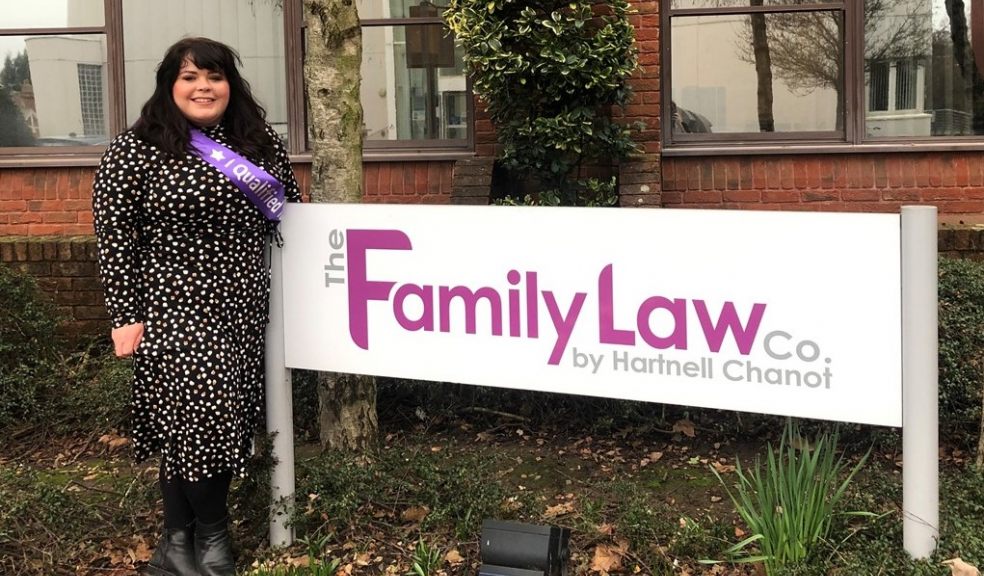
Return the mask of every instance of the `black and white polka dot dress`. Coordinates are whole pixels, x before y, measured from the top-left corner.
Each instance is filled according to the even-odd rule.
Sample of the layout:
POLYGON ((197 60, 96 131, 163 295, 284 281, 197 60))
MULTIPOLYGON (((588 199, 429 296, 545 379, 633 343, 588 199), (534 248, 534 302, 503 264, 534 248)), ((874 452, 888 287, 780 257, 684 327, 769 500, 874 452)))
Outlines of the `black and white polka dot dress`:
MULTIPOLYGON (((94 223, 98 244, 100 275, 114 328, 142 321, 146 330, 134 357, 132 437, 138 462, 160 450, 167 475, 197 480, 228 471, 241 476, 250 453, 253 433, 263 414, 264 370, 264 332, 268 317, 269 272, 263 261, 273 228, 263 215, 225 175, 193 154, 173 159, 128 131, 115 138, 106 151, 96 175, 93 190, 94 223)), ((288 201, 300 201, 300 193, 285 150, 278 136, 268 128, 277 144, 275 164, 252 159, 284 184, 288 201)), ((202 130, 211 138, 231 148, 221 126, 202 130)))

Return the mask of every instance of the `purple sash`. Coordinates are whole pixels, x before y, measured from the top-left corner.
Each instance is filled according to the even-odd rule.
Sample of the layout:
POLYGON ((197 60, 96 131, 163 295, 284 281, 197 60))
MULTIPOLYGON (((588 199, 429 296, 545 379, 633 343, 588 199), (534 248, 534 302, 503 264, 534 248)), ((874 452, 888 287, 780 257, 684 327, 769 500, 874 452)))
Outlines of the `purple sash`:
POLYGON ((191 128, 191 148, 204 160, 216 168, 241 190, 252 203, 271 221, 279 223, 285 202, 285 194, 283 184, 267 172, 227 147, 211 139, 199 130, 191 128))

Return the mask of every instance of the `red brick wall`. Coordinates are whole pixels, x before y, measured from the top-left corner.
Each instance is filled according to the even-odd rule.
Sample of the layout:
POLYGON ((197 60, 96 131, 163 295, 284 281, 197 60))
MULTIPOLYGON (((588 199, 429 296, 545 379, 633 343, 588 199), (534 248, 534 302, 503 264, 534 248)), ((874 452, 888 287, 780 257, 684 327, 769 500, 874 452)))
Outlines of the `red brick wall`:
POLYGON ((108 333, 109 321, 105 308, 101 285, 96 274, 96 251, 94 237, 79 238, 0 238, 0 262, 35 277, 40 288, 50 297, 64 321, 61 328, 63 333, 73 335, 87 335, 108 333))
POLYGON ((649 0, 632 3, 637 13, 629 18, 635 29, 639 67, 630 82, 633 92, 633 99, 625 108, 622 120, 631 123, 642 122, 645 127, 642 131, 636 132, 634 138, 640 147, 640 153, 622 164, 619 171, 619 189, 621 206, 661 206, 661 135, 660 28, 659 1, 649 0))
POLYGON ((67 236, 92 234, 91 191, 94 168, 58 168, 54 169, 0 169, 0 236, 39 236, 58 235, 67 236))
POLYGON ((450 204, 452 184, 453 161, 428 161, 424 162, 405 162, 399 163, 379 162, 365 163, 364 168, 364 201, 372 203, 401 203, 450 204))
POLYGON ((662 162, 663 205, 667 207, 742 209, 893 212, 906 204, 930 204, 938 206, 943 223, 975 224, 984 223, 984 155, 979 152, 955 153, 924 153, 799 155, 781 156, 665 158, 662 162))
MULTIPOLYGON (((0 237, 78 236, 92 234, 91 191, 95 167, 78 168, 0 168, 0 237)), ((448 204, 450 200, 453 161, 429 161, 425 162, 374 162, 364 164, 364 198, 368 202, 448 204)), ((298 164, 294 168, 305 197, 310 186, 310 165, 298 164)))

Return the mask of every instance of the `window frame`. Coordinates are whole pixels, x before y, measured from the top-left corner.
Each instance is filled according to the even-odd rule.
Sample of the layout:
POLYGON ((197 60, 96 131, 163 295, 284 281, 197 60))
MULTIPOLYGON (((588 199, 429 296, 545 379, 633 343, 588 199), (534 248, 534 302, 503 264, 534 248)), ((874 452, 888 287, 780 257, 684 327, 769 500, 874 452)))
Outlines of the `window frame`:
MULTIPOLYGON (((106 40, 107 61, 106 68, 106 116, 110 139, 127 129, 124 61, 123 0, 103 0, 103 26, 12 28, 0 28, 0 36, 46 36, 66 34, 102 34, 106 40)), ((288 151, 293 162, 306 163, 311 161, 312 150, 307 147, 306 112, 304 98, 303 51, 303 30, 305 26, 302 0, 284 0, 282 4, 284 28, 284 64, 287 81, 286 102, 289 140, 288 151)), ((468 139, 427 142, 422 140, 390 141, 364 141, 363 161, 417 161, 454 159, 474 156, 475 125, 474 118, 474 101, 471 78, 466 77, 467 127, 468 139)), ((65 167, 97 165, 106 147, 101 145, 88 146, 28 147, 0 147, 0 167, 65 167)), ((423 18, 368 19, 361 22, 362 26, 385 26, 415 24, 443 24, 441 17, 423 18)))
MULTIPOLYGON (((122 0, 103 0, 103 26, 0 28, 0 36, 53 36, 69 34, 90 35, 103 35, 106 40, 107 59, 106 70, 106 109, 104 113, 108 123, 109 139, 120 133, 125 123, 123 101, 123 83, 117 79, 122 78, 123 62, 122 56, 121 13, 122 0)), ((11 165, 16 166, 52 165, 65 166, 83 166, 96 164, 106 148, 101 145, 88 146, 26 147, 0 147, 0 167, 11 165)))
MULTIPOLYGON (((671 19, 681 17, 800 13, 813 12, 840 12, 844 27, 844 45, 842 49, 844 56, 841 68, 841 80, 844 92, 845 115, 842 130, 817 132, 795 131, 765 133, 755 132, 674 135, 669 128, 663 131, 664 147, 671 148, 699 145, 704 146, 726 145, 730 146, 755 145, 786 145, 802 142, 821 144, 841 143, 856 138, 856 125, 853 121, 853 95, 856 91, 856 77, 850 70, 857 44, 849 39, 855 36, 857 22, 851 15, 849 6, 857 6, 862 0, 824 2, 820 1, 807 4, 726 7, 670 8, 672 0, 663 0, 661 25, 665 33, 661 34, 662 40, 662 62, 663 86, 672 90, 672 78, 671 19)), ((663 118, 671 118, 671 98, 663 98, 663 118)))
MULTIPOLYGON (((844 60, 842 68, 844 91, 844 136, 829 137, 826 133, 795 132, 773 133, 731 133, 727 134, 674 136, 669 128, 660 131, 663 156, 775 154, 851 153, 866 152, 883 153, 888 152, 984 150, 984 135, 869 137, 865 135, 864 26, 864 0, 847 0, 828 2, 817 0, 808 4, 685 8, 671 8, 671 0, 661 0, 660 10, 661 42, 661 84, 668 94, 672 89, 672 60, 671 19, 684 16, 708 16, 732 14, 779 13, 840 10, 844 15, 844 60)), ((662 118, 671 118, 671 98, 664 98, 661 107, 662 118)))
MULTIPOLYGON (((363 140, 363 161, 420 161, 465 158, 474 156, 475 129, 474 116, 474 96, 471 76, 466 74, 466 107, 468 118, 466 139, 423 140, 363 140)), ((303 79, 303 32, 306 27, 302 0, 284 1, 284 13, 285 23, 290 22, 287 32, 288 78, 293 71, 289 66, 294 66, 299 72, 295 78, 303 79)), ((296 143, 305 142, 304 149, 291 147, 291 152, 309 160, 312 151, 307 145, 307 117, 303 80, 293 83, 293 93, 288 85, 288 104, 290 123, 290 141, 296 143)), ((378 19, 360 19, 361 28, 388 26, 426 25, 445 25, 443 19, 439 17, 405 17, 378 19)))

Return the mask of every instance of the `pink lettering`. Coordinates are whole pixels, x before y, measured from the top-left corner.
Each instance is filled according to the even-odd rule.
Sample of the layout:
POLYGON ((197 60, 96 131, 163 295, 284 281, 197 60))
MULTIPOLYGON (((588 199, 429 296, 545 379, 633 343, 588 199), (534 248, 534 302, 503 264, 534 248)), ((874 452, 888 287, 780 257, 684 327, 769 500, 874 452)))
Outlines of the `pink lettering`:
POLYGON ((369 281, 367 275, 366 254, 368 250, 409 250, 413 248, 406 234, 397 230, 350 230, 346 232, 347 246, 347 256, 349 264, 348 302, 349 306, 349 330, 354 343, 362 349, 368 349, 368 300, 388 300, 390 292, 396 282, 369 281))

